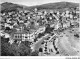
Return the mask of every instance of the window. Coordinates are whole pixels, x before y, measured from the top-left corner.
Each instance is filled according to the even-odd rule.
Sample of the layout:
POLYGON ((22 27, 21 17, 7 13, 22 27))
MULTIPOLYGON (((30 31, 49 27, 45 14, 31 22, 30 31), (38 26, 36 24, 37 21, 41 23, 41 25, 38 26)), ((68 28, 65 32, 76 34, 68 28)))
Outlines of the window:
POLYGON ((22 34, 19 34, 19 38, 22 38, 22 34))
POLYGON ((17 38, 19 38, 19 34, 17 34, 17 38))
POLYGON ((17 38, 17 36, 14 37, 17 38))
POLYGON ((22 34, 22 38, 24 38, 24 36, 26 35, 22 34))
POLYGON ((17 38, 17 34, 14 34, 14 38, 17 38))

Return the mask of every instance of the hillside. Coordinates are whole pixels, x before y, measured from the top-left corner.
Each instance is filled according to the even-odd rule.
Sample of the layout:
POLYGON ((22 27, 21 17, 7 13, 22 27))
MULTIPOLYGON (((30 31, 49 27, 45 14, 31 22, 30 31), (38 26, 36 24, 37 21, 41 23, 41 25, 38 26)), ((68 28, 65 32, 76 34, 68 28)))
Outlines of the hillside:
POLYGON ((17 8, 18 8, 22 9, 23 7, 23 6, 16 4, 5 2, 6 3, 2 3, 1 6, 1 11, 6 11, 17 10, 17 8))
POLYGON ((74 8, 79 6, 79 4, 78 3, 66 2, 58 2, 56 3, 50 3, 37 6, 33 6, 30 8, 35 8, 35 7, 39 9, 57 9, 68 8, 72 8, 73 7, 74 8))
POLYGON ((61 2, 51 3, 40 5, 32 6, 30 7, 22 5, 15 4, 7 2, 3 3, 1 5, 1 11, 8 11, 13 10, 17 10, 17 8, 23 9, 23 7, 26 7, 24 9, 31 10, 35 8, 38 8, 39 10, 44 9, 59 9, 70 8, 74 7, 73 8, 80 6, 79 5, 78 3, 66 2, 61 2))

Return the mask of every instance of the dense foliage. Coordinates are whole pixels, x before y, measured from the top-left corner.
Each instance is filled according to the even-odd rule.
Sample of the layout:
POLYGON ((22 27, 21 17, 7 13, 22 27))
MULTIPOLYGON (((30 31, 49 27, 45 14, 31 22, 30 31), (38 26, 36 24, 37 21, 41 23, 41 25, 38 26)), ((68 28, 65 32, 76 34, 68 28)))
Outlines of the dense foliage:
POLYGON ((19 46, 17 43, 13 43, 13 44, 8 43, 9 39, 8 38, 6 39, 2 37, 1 38, 1 55, 4 56, 28 56, 32 55, 33 56, 37 56, 39 54, 36 52, 31 52, 31 50, 29 46, 30 42, 26 41, 25 42, 21 42, 21 44, 19 46))

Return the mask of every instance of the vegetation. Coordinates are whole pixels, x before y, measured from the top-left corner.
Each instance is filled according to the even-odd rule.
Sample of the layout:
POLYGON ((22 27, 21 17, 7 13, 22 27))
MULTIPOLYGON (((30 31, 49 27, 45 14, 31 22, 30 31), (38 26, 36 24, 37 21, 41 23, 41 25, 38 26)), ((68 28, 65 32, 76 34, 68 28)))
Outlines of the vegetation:
POLYGON ((28 56, 32 55, 33 56, 37 56, 39 54, 36 52, 31 52, 31 50, 29 46, 30 43, 28 41, 22 42, 21 43, 19 46, 17 43, 13 43, 13 44, 8 43, 9 39, 4 39, 6 38, 1 37, 1 55, 4 56, 28 56))

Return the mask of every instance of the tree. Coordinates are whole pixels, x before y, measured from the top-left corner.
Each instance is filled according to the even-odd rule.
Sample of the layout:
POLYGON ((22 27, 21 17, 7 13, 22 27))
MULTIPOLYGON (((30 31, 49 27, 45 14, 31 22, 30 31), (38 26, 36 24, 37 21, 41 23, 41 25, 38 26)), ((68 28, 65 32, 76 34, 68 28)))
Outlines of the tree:
POLYGON ((5 39, 1 39, 1 55, 4 56, 25 56, 30 55, 31 51, 30 47, 29 47, 27 43, 26 45, 22 43, 19 45, 16 43, 11 44, 7 42, 6 41, 5 39))
POLYGON ((27 46, 22 43, 21 43, 18 49, 18 54, 19 52, 20 56, 26 56, 30 55, 31 51, 31 49, 27 46))
POLYGON ((38 56, 39 51, 35 51, 30 54, 32 56, 38 56))

